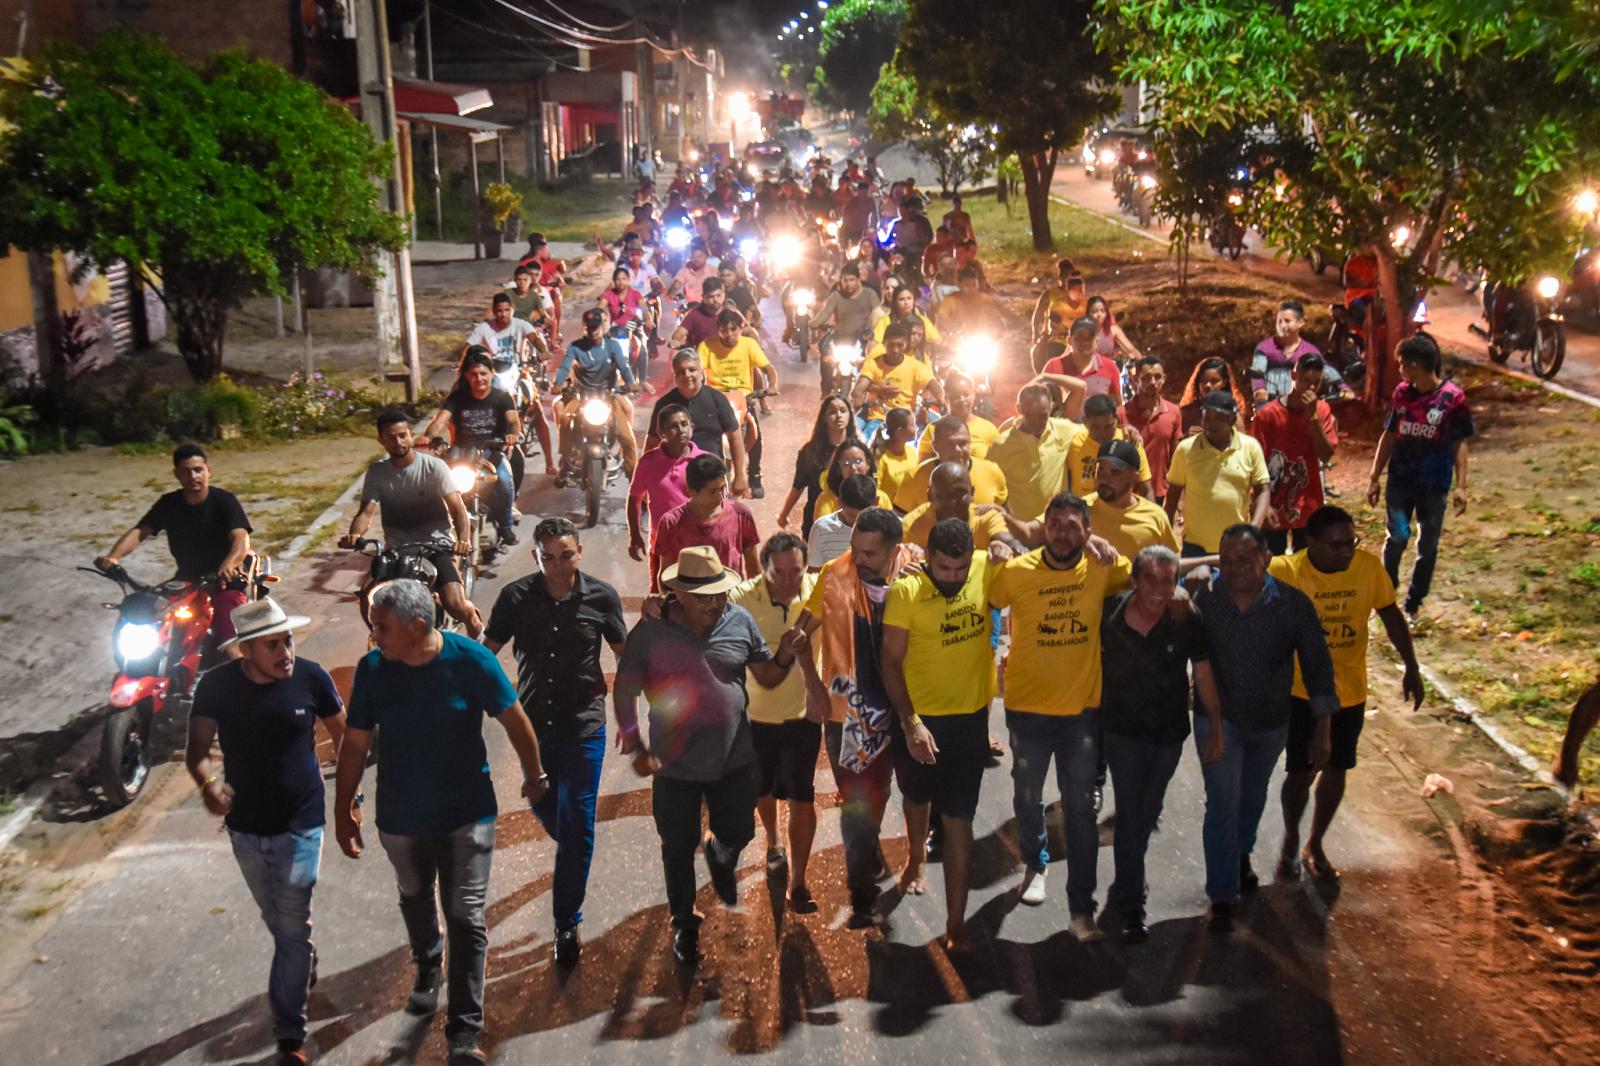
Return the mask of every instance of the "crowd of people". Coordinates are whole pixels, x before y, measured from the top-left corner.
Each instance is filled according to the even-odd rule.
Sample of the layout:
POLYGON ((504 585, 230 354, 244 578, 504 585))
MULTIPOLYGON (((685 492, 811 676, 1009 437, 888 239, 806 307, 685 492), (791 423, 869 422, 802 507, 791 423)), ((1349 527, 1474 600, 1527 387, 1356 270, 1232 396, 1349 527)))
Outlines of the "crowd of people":
MULTIPOLYGON (((379 518, 387 543, 443 542, 435 572, 386 579, 364 594, 374 649, 360 660, 346 707, 324 668, 296 654, 293 631, 307 622, 270 600, 228 604, 227 662, 204 674, 195 698, 187 763, 208 810, 222 817, 275 945, 269 991, 273 1028, 286 1061, 304 1061, 307 989, 317 978, 309 915, 324 823, 313 721, 322 721, 338 750, 333 833, 351 860, 366 851, 365 768, 377 752, 376 832, 393 870, 416 973, 408 1009, 429 1014, 446 988, 452 1061, 478 1061, 488 940, 485 912, 498 811, 481 718, 504 729, 531 810, 556 844, 551 894, 554 963, 577 966, 606 737, 650 783, 676 961, 699 963, 698 853, 722 902, 737 903, 739 858, 761 828, 766 870, 795 914, 819 909, 810 865, 819 822, 816 775, 824 752, 838 795, 850 928, 882 927, 882 892, 922 896, 933 860, 943 867, 945 949, 966 951, 974 817, 1007 748, 1021 867, 1014 891, 1023 905, 1048 902, 1047 780, 1053 764, 1065 829, 1065 924, 1079 940, 1148 938, 1146 852, 1191 736, 1204 780, 1203 844, 1209 928, 1224 934, 1259 881, 1253 857, 1280 758, 1283 849, 1270 861, 1276 878, 1340 876, 1326 845, 1366 716, 1368 621, 1375 614, 1404 666, 1403 692, 1419 706, 1424 692, 1407 622, 1427 597, 1447 508, 1464 508, 1471 412, 1426 335, 1400 345, 1401 376, 1373 461, 1368 500, 1388 513, 1382 558, 1361 548, 1354 517, 1333 503, 1322 473, 1338 440, 1325 361, 1299 334, 1304 311, 1287 300, 1244 374, 1225 358, 1201 360, 1173 403, 1162 360, 1139 351, 1069 261, 1033 313, 1032 369, 1009 418, 980 415, 974 377, 923 352, 948 317, 919 308, 918 280, 870 270, 864 256, 839 263, 817 318, 877 343, 852 386, 823 395, 773 528, 764 531, 745 499, 760 496, 760 439, 749 407, 780 393, 758 318, 764 283, 698 245, 659 290, 692 298, 676 318, 670 374, 635 445, 630 401, 649 381, 612 334, 632 320, 665 330, 636 289, 655 222, 641 211, 609 283, 558 360, 546 328, 549 302, 526 300, 536 267, 522 272, 473 333, 457 386, 425 430, 516 446, 529 414, 493 383, 497 351, 558 364, 556 375, 616 387, 627 477, 627 552, 649 593, 632 620, 617 589, 585 567, 582 532, 559 516, 532 525, 533 573, 503 586, 486 617, 465 595, 451 556, 468 536, 461 493, 396 410, 375 420, 385 455, 371 466, 344 544, 355 547, 379 518), (1114 802, 1113 878, 1100 897, 1098 823, 1105 794, 1114 802), (880 842, 892 793, 899 792, 907 849, 894 870, 880 842), (1400 604, 1400 563, 1415 530, 1418 553, 1400 604), (513 684, 495 656, 508 645, 516 658, 513 684)), ((223 573, 248 545, 249 523, 193 445, 174 456, 182 491, 166 496, 98 562, 109 566, 147 537, 166 530, 183 573, 223 573)), ((946 255, 977 238, 958 202, 939 224, 896 238, 933 292, 946 255)), ((843 241, 878 231, 877 201, 861 168, 841 181, 843 241)), ((517 542, 513 473, 497 466, 494 517, 504 544, 517 542)), ((673 186, 666 212, 705 210, 711 194, 673 186)), ((947 300, 980 291, 969 258, 947 300)), ((924 209, 905 189, 896 226, 924 209)), ((539 415, 548 474, 560 475, 539 415)))

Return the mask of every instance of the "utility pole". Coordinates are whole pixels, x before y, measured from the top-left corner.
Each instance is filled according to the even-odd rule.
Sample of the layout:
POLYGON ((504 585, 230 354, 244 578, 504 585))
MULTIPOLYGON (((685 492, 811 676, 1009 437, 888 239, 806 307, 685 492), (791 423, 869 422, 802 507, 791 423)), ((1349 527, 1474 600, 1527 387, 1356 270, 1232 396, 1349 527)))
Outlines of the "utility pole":
MULTIPOLYGON (((378 258, 379 275, 373 286, 380 373, 387 379, 404 379, 408 402, 415 402, 421 390, 409 245, 393 255, 381 252, 378 258)), ((357 0, 357 47, 362 117, 375 139, 396 148, 398 144, 385 0, 357 0)), ((396 149, 389 173, 379 182, 381 208, 399 214, 404 208, 399 154, 396 149)))
MULTIPOLYGON (((430 126, 430 161, 436 221, 436 239, 442 241, 444 236, 442 221, 442 187, 439 163, 439 147, 438 130, 436 126, 430 126)), ((424 0, 423 21, 426 41, 424 54, 425 62, 425 78, 432 83, 435 76, 433 59, 434 37, 431 25, 431 0, 424 0)))

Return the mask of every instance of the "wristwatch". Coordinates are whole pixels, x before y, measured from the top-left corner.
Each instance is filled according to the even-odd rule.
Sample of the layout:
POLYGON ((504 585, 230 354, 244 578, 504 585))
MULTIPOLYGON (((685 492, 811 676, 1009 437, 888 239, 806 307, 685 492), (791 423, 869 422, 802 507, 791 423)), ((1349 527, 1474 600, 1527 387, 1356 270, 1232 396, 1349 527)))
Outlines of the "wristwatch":
POLYGON ((525 779, 528 783, 536 784, 542 787, 548 788, 549 784, 549 776, 547 772, 543 772, 535 778, 525 779))

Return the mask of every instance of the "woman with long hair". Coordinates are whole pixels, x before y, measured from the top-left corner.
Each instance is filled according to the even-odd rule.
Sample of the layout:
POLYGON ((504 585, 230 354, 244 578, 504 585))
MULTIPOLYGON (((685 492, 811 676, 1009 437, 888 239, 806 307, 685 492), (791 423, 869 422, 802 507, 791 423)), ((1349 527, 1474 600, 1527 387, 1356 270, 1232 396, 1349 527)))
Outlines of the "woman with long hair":
POLYGON ((1112 359, 1121 367, 1130 361, 1142 357, 1142 353, 1132 343, 1118 324, 1106 298, 1097 295, 1089 297, 1087 305, 1087 315, 1095 320, 1097 327, 1095 351, 1098 356, 1112 359))
POLYGON ((781 528, 790 528, 793 509, 803 495, 805 500, 802 516, 802 536, 808 536, 815 517, 813 513, 816 501, 822 489, 822 479, 833 457, 840 446, 848 441, 860 441, 855 418, 847 401, 835 394, 823 398, 809 437, 798 453, 792 486, 779 512, 778 523, 781 528))
MULTIPOLYGON (((858 439, 845 441, 833 453, 824 476, 823 487, 814 506, 813 520, 818 519, 839 509, 838 490, 845 478, 860 474, 871 476, 875 473, 871 452, 866 443, 858 439)), ((876 506, 892 510, 892 503, 880 486, 876 506)))
POLYGON ((1182 426, 1185 435, 1194 435, 1201 431, 1200 401, 1210 392, 1226 389, 1233 395, 1239 411, 1238 420, 1240 430, 1246 430, 1246 413, 1254 409, 1240 384, 1239 377, 1232 369, 1226 359, 1218 355, 1202 359, 1195 367, 1180 399, 1182 426))

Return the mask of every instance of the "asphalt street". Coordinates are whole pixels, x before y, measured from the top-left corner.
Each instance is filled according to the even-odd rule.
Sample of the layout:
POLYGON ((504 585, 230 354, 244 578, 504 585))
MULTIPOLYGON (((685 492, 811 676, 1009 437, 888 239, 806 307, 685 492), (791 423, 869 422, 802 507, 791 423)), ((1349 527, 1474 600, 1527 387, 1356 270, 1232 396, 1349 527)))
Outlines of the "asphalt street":
MULTIPOLYGON (((580 966, 568 977, 552 966, 549 890, 554 847, 516 795, 520 775, 502 732, 485 723, 501 809, 491 891, 486 1046, 497 1062, 691 1062, 755 1052, 794 1062, 1033 1062, 1326 1062, 1393 1057, 1424 1061, 1472 1055, 1470 1016, 1450 1006, 1444 983, 1411 989, 1435 1002, 1426 1012, 1394 999, 1370 975, 1388 972, 1387 948, 1358 947, 1341 933, 1341 921, 1383 922, 1391 903, 1347 886, 1439 857, 1379 810, 1348 804, 1327 845, 1346 867, 1346 888, 1269 882, 1278 839, 1275 798, 1265 820, 1256 864, 1267 882, 1230 938, 1205 932, 1199 764, 1191 748, 1176 775, 1150 856, 1150 942, 1081 945, 1065 932, 1064 866, 1051 865, 1049 902, 1035 909, 1016 904, 1018 868, 1008 762, 986 775, 979 814, 970 915, 980 946, 972 957, 952 960, 933 944, 943 925, 940 867, 931 867, 926 896, 886 900, 889 927, 882 934, 849 931, 832 776, 819 768, 820 828, 810 884, 821 908, 811 916, 788 915, 764 877, 760 836, 741 858, 741 906, 722 908, 700 869, 706 962, 693 974, 673 966, 649 785, 613 754, 606 764, 580 966)), ((13 1063, 195 1064, 270 1061, 265 989, 270 944, 217 821, 205 812, 177 761, 161 767, 135 813, 107 820, 97 849, 84 846, 82 887, 0 987, 0 1060, 13 1063)), ((365 857, 352 862, 332 842, 330 824, 314 909, 322 975, 310 1003, 314 1061, 340 1064, 443 1061, 442 1018, 416 1020, 401 1010, 412 978, 391 870, 370 829, 365 857)), ((346 679, 367 643, 352 597, 365 563, 349 553, 327 548, 300 558, 276 593, 288 609, 314 616, 300 651, 346 679)), ((763 533, 771 533, 793 456, 817 408, 816 372, 783 349, 784 390, 767 425, 767 498, 754 505, 763 533)), ((622 486, 612 487, 599 527, 583 532, 585 570, 617 585, 631 614, 645 585, 643 567, 627 558, 622 486)), ((480 606, 533 566, 526 539, 537 516, 579 513, 580 495, 531 475, 522 499, 524 541, 479 585, 480 606)), ((904 857, 904 830, 897 801, 884 822, 891 866, 904 857)), ((1107 828, 1099 862, 1100 900, 1112 872, 1107 828)), ((1052 822, 1053 853, 1063 855, 1057 822, 1052 822)))

